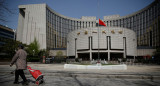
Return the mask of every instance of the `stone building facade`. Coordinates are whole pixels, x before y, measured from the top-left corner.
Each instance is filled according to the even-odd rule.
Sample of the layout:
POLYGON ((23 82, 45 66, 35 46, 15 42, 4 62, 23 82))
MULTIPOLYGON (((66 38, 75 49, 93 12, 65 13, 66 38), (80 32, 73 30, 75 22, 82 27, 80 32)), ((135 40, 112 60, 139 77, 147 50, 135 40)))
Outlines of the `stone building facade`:
MULTIPOLYGON (((67 37, 68 33, 69 33, 76 30, 88 28, 96 28, 98 25, 98 20, 96 17, 92 16, 89 17, 83 16, 80 19, 68 17, 60 14, 55 11, 45 4, 32 4, 28 5, 20 5, 19 8, 19 16, 17 34, 17 40, 22 42, 23 43, 29 44, 36 38, 40 44, 40 48, 43 49, 48 49, 50 50, 56 48, 67 48, 67 37)), ((160 0, 156 0, 151 3, 151 4, 144 8, 134 13, 124 16, 115 15, 109 16, 104 16, 103 20, 107 27, 113 27, 126 28, 134 31, 136 34, 137 40, 136 38, 137 43, 137 47, 146 47, 153 48, 160 47, 160 0)))

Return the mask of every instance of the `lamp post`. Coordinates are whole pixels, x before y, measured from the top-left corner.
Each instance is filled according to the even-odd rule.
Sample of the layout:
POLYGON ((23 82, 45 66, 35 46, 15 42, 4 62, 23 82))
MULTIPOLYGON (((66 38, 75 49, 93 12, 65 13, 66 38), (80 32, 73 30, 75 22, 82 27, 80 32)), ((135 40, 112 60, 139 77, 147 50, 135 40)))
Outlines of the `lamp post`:
MULTIPOLYGON (((16 29, 12 29, 14 33, 14 35, 13 39, 16 44, 16 36, 15 38, 16 29)), ((16 53, 16 49, 15 47, 15 51, 16 53)))
POLYGON ((14 40, 16 40, 15 33, 16 33, 16 29, 12 29, 14 33, 14 40))
POLYGON ((35 50, 33 50, 33 57, 35 53, 35 50))

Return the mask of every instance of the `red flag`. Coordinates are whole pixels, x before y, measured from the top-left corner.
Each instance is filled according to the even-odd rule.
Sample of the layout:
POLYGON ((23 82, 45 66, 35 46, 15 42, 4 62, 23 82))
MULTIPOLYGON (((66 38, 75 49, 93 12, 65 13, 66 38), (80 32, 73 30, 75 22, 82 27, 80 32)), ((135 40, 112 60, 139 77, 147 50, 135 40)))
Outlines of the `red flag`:
POLYGON ((103 22, 103 21, 99 19, 99 24, 105 26, 107 25, 103 22))

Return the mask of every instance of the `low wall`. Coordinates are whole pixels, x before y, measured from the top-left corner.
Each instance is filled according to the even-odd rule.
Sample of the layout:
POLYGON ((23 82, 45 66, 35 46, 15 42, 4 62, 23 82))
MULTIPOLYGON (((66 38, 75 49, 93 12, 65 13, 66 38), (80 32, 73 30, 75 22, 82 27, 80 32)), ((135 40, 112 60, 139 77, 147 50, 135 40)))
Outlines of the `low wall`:
POLYGON ((83 65, 69 64, 64 64, 64 69, 103 69, 116 70, 127 70, 127 65, 124 64, 120 65, 101 65, 103 66, 99 65, 83 65))

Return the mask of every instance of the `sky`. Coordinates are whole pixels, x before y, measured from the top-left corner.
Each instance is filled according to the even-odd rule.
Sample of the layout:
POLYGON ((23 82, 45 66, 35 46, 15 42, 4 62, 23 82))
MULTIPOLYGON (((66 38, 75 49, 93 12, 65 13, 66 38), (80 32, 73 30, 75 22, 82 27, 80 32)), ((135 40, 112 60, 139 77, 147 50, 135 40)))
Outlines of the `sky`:
POLYGON ((155 0, 5 0, 5 6, 9 8, 8 9, 12 10, 13 13, 12 14, 6 13, 5 18, 9 22, 0 22, 0 24, 8 27, 12 29, 17 29, 18 24, 18 20, 19 12, 18 7, 19 5, 32 4, 36 4, 45 3, 52 9, 58 13, 63 15, 66 16, 74 18, 80 18, 83 16, 96 16, 97 20, 99 18, 103 20, 103 16, 117 15, 117 14, 121 16, 125 16, 133 13, 142 9, 152 3, 155 0))

